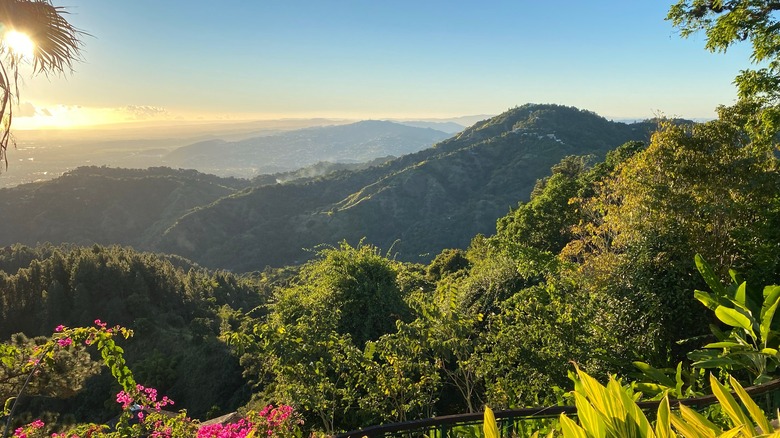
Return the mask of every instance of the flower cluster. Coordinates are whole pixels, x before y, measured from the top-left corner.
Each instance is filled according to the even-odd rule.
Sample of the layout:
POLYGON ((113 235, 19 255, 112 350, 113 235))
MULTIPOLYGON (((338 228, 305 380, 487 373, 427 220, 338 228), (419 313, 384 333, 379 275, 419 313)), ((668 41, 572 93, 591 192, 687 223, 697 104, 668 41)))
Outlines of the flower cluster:
POLYGON ((14 432, 13 437, 16 438, 27 438, 33 435, 35 431, 42 429, 45 425, 43 421, 38 419, 22 427, 17 428, 14 432))
POLYGON ((259 438, 261 433, 270 437, 299 436, 299 427, 304 422, 291 406, 287 405, 274 406, 269 404, 259 412, 250 412, 247 416, 234 423, 224 424, 215 424, 201 427, 198 431, 197 438, 245 438, 253 430, 259 438))
POLYGON ((259 416, 267 426, 266 429, 267 435, 271 435, 275 432, 283 429, 287 429, 304 423, 302 420, 294 415, 294 409, 288 405, 280 405, 274 409, 273 405, 268 405, 258 413, 259 416))
POLYGON ((136 385, 137 397, 138 398, 137 403, 133 396, 123 390, 118 393, 116 397, 117 403, 121 404, 123 409, 127 409, 133 405, 138 404, 145 407, 152 407, 158 411, 162 408, 169 405, 174 405, 174 401, 165 396, 159 401, 157 399, 158 394, 156 389, 138 384, 136 385))
POLYGON ((254 430, 254 424, 249 420, 244 418, 235 423, 223 424, 214 424, 201 427, 198 431, 197 438, 245 438, 248 434, 254 430))

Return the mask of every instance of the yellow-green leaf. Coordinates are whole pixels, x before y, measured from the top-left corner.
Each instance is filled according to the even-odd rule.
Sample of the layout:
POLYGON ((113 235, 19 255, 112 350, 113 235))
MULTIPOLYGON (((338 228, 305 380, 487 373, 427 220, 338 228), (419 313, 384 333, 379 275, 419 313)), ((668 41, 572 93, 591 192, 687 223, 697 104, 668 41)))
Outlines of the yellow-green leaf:
POLYGON ((483 429, 485 438, 500 438, 497 425, 493 411, 489 407, 485 407, 484 416, 484 422, 483 429))
POLYGON ((714 394, 719 401, 724 411, 729 417, 734 425, 737 426, 753 427, 749 419, 728 390, 711 374, 710 377, 710 383, 714 394))
POLYGON ((699 437, 715 437, 721 434, 722 430, 696 411, 684 405, 680 405, 679 408, 682 419, 694 430, 695 430, 699 437))
POLYGON ((630 420, 625 423, 627 428, 626 432, 630 434, 632 429, 638 430, 641 437, 651 437, 655 438, 655 434, 651 425, 645 415, 633 399, 631 399, 623 388, 612 378, 607 387, 611 395, 621 401, 627 416, 630 420))
POLYGON ((669 417, 670 421, 673 426, 683 437, 688 438, 701 438, 701 435, 697 431, 697 430, 687 423, 681 418, 675 414, 671 414, 669 417))
POLYGON ((755 338, 755 334, 753 330, 752 323, 747 316, 735 309, 719 306, 715 311, 715 315, 724 323, 730 326, 744 329, 755 338))
POLYGON ((607 434, 606 426, 600 414, 599 414, 582 394, 575 392, 574 394, 577 411, 577 416, 583 428, 587 431, 589 436, 593 438, 605 438, 607 434))
POLYGON ((765 344, 768 338, 773 319, 779 304, 780 304, 780 286, 769 286, 764 289, 764 297, 765 297, 761 313, 760 327, 761 341, 765 344))
POLYGON ((670 410, 668 397, 664 397, 658 407, 656 423, 655 429, 655 433, 658 438, 673 438, 673 433, 671 429, 670 416, 670 410))
POLYGON ((774 431, 774 430, 766 416, 763 412, 747 393, 744 389, 731 375, 729 378, 731 385, 750 415, 757 425, 765 434, 774 431))
POLYGON ((587 432, 573 421, 563 414, 561 414, 560 419, 560 423, 564 438, 588 438, 587 432))
POLYGON ((747 426, 741 425, 725 432, 721 434, 718 438, 732 438, 740 436, 745 436, 750 437, 755 435, 746 431, 751 430, 747 426))
POLYGON ((694 292, 694 297, 711 310, 715 310, 719 304, 717 300, 709 293, 704 291, 696 290, 694 292))

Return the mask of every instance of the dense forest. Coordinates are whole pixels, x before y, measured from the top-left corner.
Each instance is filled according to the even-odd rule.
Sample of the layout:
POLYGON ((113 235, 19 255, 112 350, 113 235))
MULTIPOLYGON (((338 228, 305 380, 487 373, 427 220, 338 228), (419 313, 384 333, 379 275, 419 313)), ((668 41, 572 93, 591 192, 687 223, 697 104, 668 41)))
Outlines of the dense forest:
MULTIPOLYGON (((292 406, 303 421, 300 431, 331 434, 375 424, 494 409, 564 403, 574 365, 603 382, 614 376, 637 383, 645 395, 692 396, 715 390, 706 384, 705 370, 725 382, 729 375, 745 384, 759 384, 779 376, 780 321, 774 317, 780 297, 780 276, 780 175, 777 68, 771 68, 738 77, 741 101, 718 109, 718 118, 704 123, 662 119, 629 125, 610 122, 587 111, 555 105, 524 105, 478 124, 432 148, 371 167, 278 184, 256 185, 168 169, 151 170, 139 179, 134 171, 89 170, 93 177, 161 184, 159 219, 149 218, 143 228, 165 231, 152 241, 170 255, 111 245, 11 245, 0 251, 0 333, 4 338, 0 385, 5 400, 16 395, 31 366, 11 353, 58 341, 59 347, 23 402, 19 422, 45 417, 58 432, 75 423, 108 421, 120 413, 117 394, 128 379, 103 343, 101 353, 108 369, 96 366, 101 358, 83 345, 73 346, 55 333, 91 325, 91 336, 112 336, 104 321, 133 330, 135 336, 117 340, 135 379, 178 401, 176 408, 203 420, 234 410, 264 412, 265 405, 292 406), (164 206, 187 186, 182 178, 200 182, 191 189, 212 194, 207 204, 179 203, 176 212, 164 206), (231 266, 235 272, 207 270, 198 264, 231 266)), ((712 50, 725 49, 741 30, 765 55, 778 27, 770 22, 711 21, 713 15, 756 11, 754 3, 681 1, 670 10, 670 19, 682 30, 717 29, 708 36, 712 50)), ((27 206, 19 201, 5 208, 24 219, 27 206)), ((19 188, 31 205, 42 205, 29 186, 19 188)))

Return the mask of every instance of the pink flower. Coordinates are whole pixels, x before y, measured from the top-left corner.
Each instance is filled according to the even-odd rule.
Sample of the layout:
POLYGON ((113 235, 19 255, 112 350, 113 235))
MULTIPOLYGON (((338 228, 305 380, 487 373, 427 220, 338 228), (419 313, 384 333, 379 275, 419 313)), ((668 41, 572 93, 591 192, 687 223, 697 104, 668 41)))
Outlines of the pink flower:
POLYGON ((123 409, 127 409, 131 404, 132 406, 133 401, 132 397, 124 391, 120 391, 117 395, 116 397, 116 401, 121 404, 123 409))
POLYGON ((65 328, 65 326, 61 324, 55 328, 55 332, 62 332, 65 328))
POLYGON ((60 339, 57 340, 57 344, 58 343, 60 347, 67 347, 73 344, 73 342, 71 338, 67 337, 66 338, 60 339))

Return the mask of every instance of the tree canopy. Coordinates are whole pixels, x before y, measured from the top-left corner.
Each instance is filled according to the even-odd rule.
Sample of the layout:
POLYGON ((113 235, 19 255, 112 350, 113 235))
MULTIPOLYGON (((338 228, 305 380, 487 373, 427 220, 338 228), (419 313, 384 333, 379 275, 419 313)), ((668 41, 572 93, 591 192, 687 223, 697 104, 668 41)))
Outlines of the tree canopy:
POLYGON ((752 124, 758 135, 771 138, 780 128, 780 39, 778 35, 780 28, 780 2, 768 0, 680 0, 670 8, 667 18, 679 29, 684 38, 700 31, 704 32, 706 36, 705 48, 713 52, 723 52, 742 41, 752 44, 751 60, 759 68, 742 70, 735 79, 740 98, 758 103, 762 108, 757 112, 752 124))

